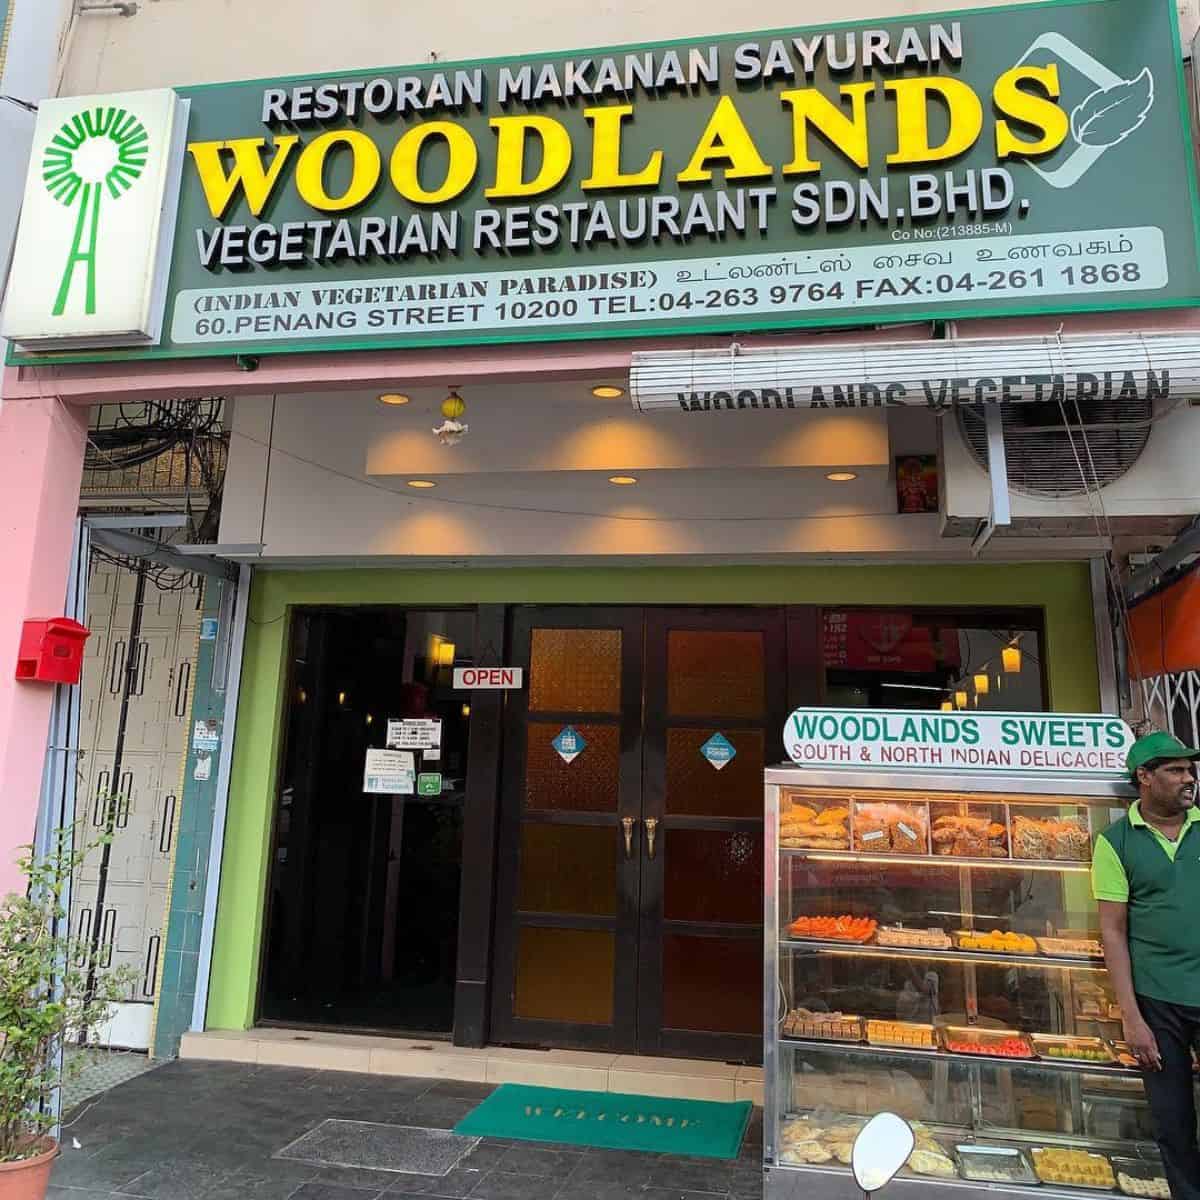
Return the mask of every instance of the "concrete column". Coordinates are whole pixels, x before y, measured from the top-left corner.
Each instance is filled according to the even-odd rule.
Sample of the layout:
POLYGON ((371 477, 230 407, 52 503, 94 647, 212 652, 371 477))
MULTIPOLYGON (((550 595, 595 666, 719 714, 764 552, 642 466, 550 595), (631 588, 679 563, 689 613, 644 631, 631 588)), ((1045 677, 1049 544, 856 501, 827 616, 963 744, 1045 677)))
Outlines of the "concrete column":
POLYGON ((22 621, 63 614, 86 441, 87 409, 67 409, 56 397, 0 401, 0 895, 26 887, 14 862, 20 847, 33 841, 54 686, 14 680, 22 621))

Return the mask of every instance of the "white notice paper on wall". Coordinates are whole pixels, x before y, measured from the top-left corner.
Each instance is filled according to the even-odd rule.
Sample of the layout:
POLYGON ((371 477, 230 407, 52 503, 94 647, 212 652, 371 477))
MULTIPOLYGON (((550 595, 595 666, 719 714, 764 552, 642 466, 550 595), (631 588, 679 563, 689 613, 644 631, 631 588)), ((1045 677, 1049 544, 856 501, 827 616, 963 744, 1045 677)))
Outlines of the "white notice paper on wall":
POLYGON ((387 723, 387 746, 391 749, 418 750, 427 750, 441 747, 442 722, 439 718, 417 719, 410 718, 401 720, 389 719, 387 723))
POLYGON ((372 749, 366 751, 363 792, 367 794, 415 794, 415 765, 413 752, 406 751, 372 749))

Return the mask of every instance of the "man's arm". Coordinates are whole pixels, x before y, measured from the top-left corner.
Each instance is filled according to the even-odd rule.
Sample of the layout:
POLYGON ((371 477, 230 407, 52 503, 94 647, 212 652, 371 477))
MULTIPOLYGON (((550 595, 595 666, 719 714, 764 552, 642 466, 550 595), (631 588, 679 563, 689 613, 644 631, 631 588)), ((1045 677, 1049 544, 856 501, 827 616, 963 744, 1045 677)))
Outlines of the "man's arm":
POLYGON ((1134 1055, 1141 1065, 1161 1069, 1161 1058, 1154 1035, 1141 1015, 1133 985, 1131 962, 1128 947, 1128 903, 1101 899, 1098 903, 1101 933, 1107 970, 1122 1014, 1125 1037, 1134 1055))

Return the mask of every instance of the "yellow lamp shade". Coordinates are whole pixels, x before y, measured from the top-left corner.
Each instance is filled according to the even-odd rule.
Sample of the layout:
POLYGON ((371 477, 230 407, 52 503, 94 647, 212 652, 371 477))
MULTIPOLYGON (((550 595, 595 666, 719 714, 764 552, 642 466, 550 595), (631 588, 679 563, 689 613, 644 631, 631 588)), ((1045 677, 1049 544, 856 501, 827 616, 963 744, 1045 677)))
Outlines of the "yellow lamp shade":
POLYGON ((966 691, 955 691, 955 706, 959 709, 964 709, 967 707, 968 697, 966 691))
POLYGON ((458 420, 465 412, 465 402, 454 390, 443 400, 441 407, 441 414, 448 420, 458 420))
POLYGON ((941 711, 953 711, 954 705, 952 701, 947 700, 941 703, 941 711))
POLYGON ((1002 649, 1002 662, 1005 673, 1020 673, 1022 666, 1022 653, 1019 647, 1015 646, 1009 646, 1002 649))
POLYGON ((438 666, 452 666, 455 660, 456 648, 455 643, 447 641, 441 641, 436 648, 436 662, 438 666))
POLYGON ((985 673, 974 675, 974 685, 976 693, 980 695, 985 695, 989 693, 990 689, 990 681, 989 676, 985 673))

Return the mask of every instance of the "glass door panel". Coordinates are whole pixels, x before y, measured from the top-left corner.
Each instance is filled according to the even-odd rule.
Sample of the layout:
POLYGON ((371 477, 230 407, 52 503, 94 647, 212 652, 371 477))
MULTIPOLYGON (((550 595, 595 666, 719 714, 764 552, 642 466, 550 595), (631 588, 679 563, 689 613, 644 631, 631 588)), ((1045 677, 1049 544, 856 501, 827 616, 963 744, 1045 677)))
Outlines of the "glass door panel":
POLYGON ((743 818, 760 818, 762 810, 762 784, 766 737, 763 729, 740 729, 737 733, 727 734, 712 726, 697 728, 668 727, 666 734, 666 781, 665 810, 667 815, 743 818), (704 746, 718 736, 730 742, 735 755, 718 770, 705 756, 704 746))

